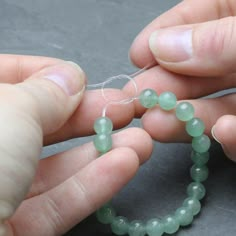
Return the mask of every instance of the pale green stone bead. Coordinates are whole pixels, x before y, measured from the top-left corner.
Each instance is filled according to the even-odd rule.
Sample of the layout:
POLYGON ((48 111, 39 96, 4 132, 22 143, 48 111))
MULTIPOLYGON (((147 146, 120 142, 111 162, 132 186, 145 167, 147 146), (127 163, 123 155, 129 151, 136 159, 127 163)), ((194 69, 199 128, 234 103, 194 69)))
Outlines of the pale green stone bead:
POLYGON ((114 218, 111 224, 111 229, 114 234, 119 235, 124 235, 128 233, 129 224, 127 218, 120 216, 114 218))
POLYGON ((191 157, 191 158, 194 163, 199 166, 205 165, 209 160, 209 152, 200 153, 193 151, 192 150, 191 157))
POLYGON ((183 203, 183 206, 187 208, 191 212, 193 216, 197 215, 200 212, 201 208, 201 204, 199 200, 195 198, 190 197, 186 199, 185 199, 183 203))
POLYGON ((144 90, 143 90, 139 96, 139 99, 142 106, 146 108, 151 108, 155 106, 158 102, 158 96, 156 92, 154 90, 150 89, 146 89, 144 90))
POLYGON ((205 127, 205 126, 202 120, 198 118, 192 118, 191 120, 187 121, 186 126, 186 130, 189 135, 193 137, 197 137, 202 135, 204 133, 205 127))
POLYGON ((178 221, 176 217, 175 216, 167 215, 167 216, 163 218, 164 232, 170 234, 172 234, 178 231, 179 227, 180 226, 178 221))
POLYGON ((94 129, 97 134, 105 133, 106 134, 110 134, 112 132, 113 128, 113 124, 111 120, 107 117, 100 117, 97 119, 96 120, 94 124, 94 129))
POLYGON ((194 137, 192 140, 192 146, 193 150, 199 153, 203 153, 208 151, 210 147, 211 143, 210 138, 206 135, 204 134, 198 137, 194 137))
POLYGON ((96 136, 95 134, 94 140, 93 140, 95 148, 99 151, 99 152, 104 153, 108 152, 112 147, 112 138, 110 134, 97 134, 96 136))
POLYGON ((189 197, 193 197, 198 199, 199 200, 200 200, 205 196, 206 192, 204 185, 199 182, 192 182, 192 184, 191 182, 187 188, 187 193, 189 197))
POLYGON ((176 116, 179 120, 183 121, 187 121, 192 119, 194 116, 194 108, 192 104, 188 102, 179 102, 181 103, 177 104, 176 109, 176 116))
POLYGON ((185 207, 181 207, 176 210, 175 215, 178 221, 181 226, 186 226, 191 224, 193 220, 193 215, 191 211, 187 208, 185 207))
POLYGON ((108 224, 112 223, 112 222, 114 219, 116 215, 114 208, 108 204, 105 205, 99 209, 98 209, 96 213, 96 218, 97 216, 98 221, 104 224, 108 224))
POLYGON ((174 93, 170 92, 164 92, 160 94, 159 97, 158 101, 160 106, 163 110, 173 110, 171 109, 175 108, 177 101, 177 99, 174 93))
POLYGON ((128 232, 129 236, 144 236, 146 232, 145 231, 145 227, 143 223, 140 221, 137 220, 130 222, 128 232))
POLYGON ((154 218, 154 219, 149 220, 146 225, 146 232, 148 236, 162 236, 164 232, 164 228, 162 222, 159 220, 154 218))
POLYGON ((199 166, 195 164, 191 167, 190 173, 193 180, 197 182, 201 182, 205 181, 208 177, 209 173, 208 169, 206 165, 200 166, 199 166))

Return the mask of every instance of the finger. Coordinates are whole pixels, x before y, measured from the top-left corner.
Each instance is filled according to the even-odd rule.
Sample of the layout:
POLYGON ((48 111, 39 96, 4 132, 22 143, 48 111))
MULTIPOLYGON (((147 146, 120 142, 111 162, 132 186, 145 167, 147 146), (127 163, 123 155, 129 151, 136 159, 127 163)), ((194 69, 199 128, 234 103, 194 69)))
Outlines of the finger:
POLYGON ((67 63, 63 63, 50 67, 46 68, 21 83, 15 85, 3 84, 0 85, 0 106, 1 110, 0 123, 1 132, 0 139, 0 171, 0 219, 1 221, 11 216, 16 208, 23 199, 28 191, 34 176, 38 158, 41 152, 43 134, 49 134, 62 126, 71 115, 79 103, 82 97, 85 80, 85 76, 80 68, 67 63))
POLYGON ((186 0, 179 3, 179 4, 157 18, 151 23, 137 36, 132 45, 130 51, 130 57, 133 63, 139 67, 142 68, 153 63, 154 59, 148 44, 149 38, 152 32, 159 29, 168 27, 173 26, 181 25, 198 23, 213 20, 218 19, 229 16, 232 16, 236 14, 236 6, 235 1, 231 0, 220 1, 218 0, 209 1, 201 0, 186 0))
MULTIPOLYGON (((27 197, 31 197, 42 193, 52 188, 61 183, 78 172, 79 170, 83 168, 98 157, 98 154, 92 142, 79 146, 68 151, 52 156, 52 157, 41 160, 37 169, 35 180, 27 197)), ((129 128, 112 135, 113 143, 113 148, 128 147, 135 151, 138 157, 141 164, 147 160, 150 156, 152 151, 152 140, 148 134, 142 129, 138 128, 129 128)))
POLYGON ((183 74, 197 76, 218 76, 236 72, 236 56, 235 52, 236 34, 236 17, 229 17, 205 23, 193 25, 178 26, 173 28, 162 29, 155 32, 151 35, 149 43, 150 43, 150 47, 157 61, 165 68, 172 71, 183 74))
MULTIPOLYGON (((158 106, 154 109, 149 110, 145 113, 142 119, 142 123, 145 130, 155 139, 161 142, 188 142, 191 140, 190 136, 186 133, 185 126, 186 123, 178 120, 175 115, 175 111, 168 112, 161 110, 158 106)), ((205 133, 211 137, 211 130, 214 125, 219 118, 224 115, 229 114, 235 115, 235 104, 236 106, 235 94, 225 95, 227 96, 211 99, 189 100, 190 103, 194 106, 195 112, 195 117, 202 119, 205 125, 205 133)))
POLYGON ((106 154, 102 157, 92 162, 78 173, 55 188, 45 193, 33 198, 26 200, 20 207, 10 222, 13 226, 15 235, 25 235, 23 236, 33 235, 37 236, 42 235, 48 236, 53 235, 61 235, 97 209, 103 204, 107 202, 116 193, 132 178, 138 169, 139 163, 137 155, 132 149, 126 148, 117 148, 106 154))

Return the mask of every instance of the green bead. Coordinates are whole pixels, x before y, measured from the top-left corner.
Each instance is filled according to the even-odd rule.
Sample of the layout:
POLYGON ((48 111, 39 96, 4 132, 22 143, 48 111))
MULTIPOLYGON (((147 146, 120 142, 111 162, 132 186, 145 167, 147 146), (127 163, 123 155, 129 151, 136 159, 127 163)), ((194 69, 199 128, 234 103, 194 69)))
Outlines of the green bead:
POLYGON ((176 107, 176 116, 179 120, 184 121, 188 121, 192 119, 194 115, 194 108, 192 104, 188 102, 180 102, 176 107))
POLYGON ((187 208, 185 207, 181 207, 176 210, 175 215, 178 221, 181 226, 186 226, 191 224, 193 220, 193 215, 191 211, 187 208))
POLYGON ((192 179, 197 182, 201 182, 205 181, 208 177, 209 172, 207 167, 206 165, 200 166, 199 166, 195 164, 194 164, 191 169, 190 172, 192 179))
POLYGON ((183 206, 187 208, 191 212, 193 216, 197 215, 199 213, 201 209, 201 204, 198 199, 190 197, 186 199, 185 199, 183 203, 183 206))
POLYGON ((197 137, 202 135, 204 133, 205 127, 205 126, 202 120, 198 118, 192 118, 191 120, 187 121, 186 126, 186 130, 189 135, 193 137, 197 137))
POLYGON ((199 153, 203 153, 208 151, 210 147, 211 143, 210 138, 206 135, 204 134, 198 137, 194 137, 192 140, 192 146, 193 150, 199 153))
POLYGON ((174 94, 171 92, 164 92, 160 94, 159 99, 159 103, 160 107, 164 110, 170 110, 174 108, 175 108, 177 100, 175 94, 174 94))
POLYGON ((170 234, 172 234, 178 231, 179 227, 179 223, 176 217, 175 216, 167 215, 167 216, 163 218, 164 232, 170 234))
POLYGON ((97 134, 96 136, 95 134, 94 140, 93 140, 95 148, 99 151, 99 152, 104 153, 108 152, 112 147, 112 139, 110 134, 97 134))
POLYGON ((128 233, 129 224, 127 218, 120 216, 114 218, 111 224, 111 229, 114 234, 119 235, 124 235, 128 233))
POLYGON ((111 133, 113 129, 113 124, 111 120, 107 117, 100 117, 97 119, 96 120, 94 124, 94 129, 97 134, 105 133, 106 134, 111 134, 111 133))
POLYGON ((146 89, 142 91, 139 97, 140 102, 143 107, 147 108, 151 108, 155 106, 158 102, 158 96, 156 92, 154 90, 150 89, 146 89))
POLYGON ((152 219, 148 221, 146 225, 146 231, 147 235, 152 236, 162 236, 164 232, 163 224, 162 224, 160 220, 156 219, 152 219))
POLYGON ((107 224, 111 223, 114 219, 116 215, 114 208, 108 204, 106 205, 105 205, 98 210, 97 209, 96 216, 97 218, 100 223, 107 224))
POLYGON ((129 224, 129 227, 128 232, 129 236, 144 236, 146 232, 145 233, 145 228, 142 222, 137 220, 133 221, 129 224))
POLYGON ((205 165, 209 160, 209 152, 200 153, 193 151, 192 150, 191 157, 191 158, 194 163, 199 166, 205 165))
POLYGON ((199 200, 200 200, 205 196, 206 192, 204 185, 199 182, 192 182, 192 184, 191 182, 187 188, 187 193, 189 197, 193 197, 198 199, 199 200))

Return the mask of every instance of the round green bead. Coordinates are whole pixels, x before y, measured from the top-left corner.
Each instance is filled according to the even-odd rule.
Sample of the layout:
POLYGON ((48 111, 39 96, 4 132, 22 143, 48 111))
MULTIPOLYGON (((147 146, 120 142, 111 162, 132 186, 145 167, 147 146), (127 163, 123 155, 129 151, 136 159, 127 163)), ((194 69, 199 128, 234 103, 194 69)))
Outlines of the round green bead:
POLYGON ((191 158, 194 163, 199 166, 205 165, 209 160, 209 152, 200 153, 193 151, 192 150, 191 157, 191 158))
POLYGON ((191 224, 193 220, 193 215, 191 211, 187 208, 185 207, 181 207, 176 210, 175 215, 178 221, 181 226, 186 226, 191 224))
POLYGON ((198 214, 200 212, 201 208, 201 204, 199 200, 195 198, 191 197, 190 197, 186 199, 185 199, 183 203, 183 206, 187 208, 192 214, 194 216, 198 214))
POLYGON ((210 138, 206 135, 204 134, 198 137, 194 137, 192 140, 192 146, 193 150, 199 153, 203 153, 208 151, 210 147, 211 143, 210 138))
POLYGON ((160 220, 154 218, 154 219, 149 220, 146 225, 146 231, 147 235, 152 236, 162 236, 164 232, 163 224, 162 224, 160 220))
POLYGON ((177 101, 177 99, 174 93, 170 92, 164 92, 159 95, 159 103, 160 107, 164 110, 173 110, 171 109, 175 108, 177 101))
POLYGON ((194 164, 191 169, 190 172, 192 179, 197 182, 201 182, 205 181, 208 177, 209 172, 207 167, 206 165, 200 166, 199 166, 195 164, 194 164))
POLYGON ((145 231, 145 227, 141 221, 135 220, 136 221, 132 221, 129 225, 129 227, 128 232, 129 236, 144 236, 146 232, 145 231))
POLYGON ((110 134, 97 134, 96 136, 95 134, 94 140, 93 140, 95 148, 99 151, 99 152, 104 153, 108 152, 112 147, 112 138, 110 134))
POLYGON ((98 221, 104 224, 108 224, 112 222, 114 219, 116 215, 114 208, 108 204, 106 205, 105 205, 99 209, 98 209, 96 213, 96 218, 97 216, 98 221))
POLYGON ((181 103, 177 104, 176 109, 176 116, 179 120, 183 121, 187 121, 192 119, 194 115, 194 108, 192 104, 188 102, 179 102, 181 103))
POLYGON ((175 216, 167 215, 167 216, 163 218, 164 232, 170 234, 172 234, 178 231, 179 227, 179 223, 176 217, 175 216))
POLYGON ((94 124, 94 129, 97 134, 101 134, 103 133, 107 134, 111 134, 111 133, 113 129, 113 124, 111 120, 107 117, 100 117, 97 119, 96 120, 94 124))
POLYGON ((158 96, 156 92, 154 90, 150 89, 146 89, 142 91, 139 97, 140 102, 143 107, 147 108, 151 108, 155 106, 158 102, 158 96))
POLYGON ((202 135, 204 133, 205 127, 205 126, 202 120, 198 118, 192 118, 191 120, 187 121, 186 126, 186 130, 189 135, 193 137, 197 137, 202 135))
POLYGON ((200 200, 205 196, 206 192, 204 185, 199 182, 192 182, 192 184, 191 182, 187 188, 187 193, 189 197, 193 197, 198 199, 199 200, 200 200))
POLYGON ((111 224, 111 229, 114 234, 119 235, 124 235, 128 233, 129 224, 127 218, 120 216, 114 218, 111 224))

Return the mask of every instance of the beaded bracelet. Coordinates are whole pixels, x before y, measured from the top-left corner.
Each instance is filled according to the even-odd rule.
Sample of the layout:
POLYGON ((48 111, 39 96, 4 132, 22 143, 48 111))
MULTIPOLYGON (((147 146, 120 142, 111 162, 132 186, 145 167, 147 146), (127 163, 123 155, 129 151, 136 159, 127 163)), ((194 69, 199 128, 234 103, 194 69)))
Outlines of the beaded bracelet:
MULTIPOLYGON (((205 126, 201 119, 194 117, 194 107, 188 102, 181 102, 177 104, 176 96, 171 92, 164 92, 158 96, 154 90, 150 89, 144 89, 138 97, 139 100, 142 106, 146 108, 152 108, 158 104, 161 109, 168 111, 175 109, 175 113, 178 120, 186 122, 185 128, 187 133, 192 137, 192 149, 191 158, 194 163, 190 170, 190 174, 193 181, 187 188, 187 194, 188 196, 184 201, 181 207, 177 209, 174 213, 166 216, 161 220, 154 218, 150 220, 145 224, 141 221, 135 220, 129 223, 128 219, 122 216, 117 216, 115 211, 111 204, 105 204, 104 206, 97 210, 96 214, 98 221, 104 224, 110 224, 112 232, 117 235, 142 236, 146 235, 153 236, 160 236, 165 233, 170 234, 177 232, 180 226, 186 226, 191 224, 194 216, 200 212, 201 206, 200 200, 204 197, 206 192, 205 188, 201 182, 205 181, 208 177, 208 169, 206 165, 209 159, 210 138, 204 134, 205 126)), ((95 147, 102 155, 112 149, 112 139, 111 135, 113 128, 112 121, 104 115, 104 116, 97 119, 94 124, 94 129, 96 133, 94 140, 95 147)))

